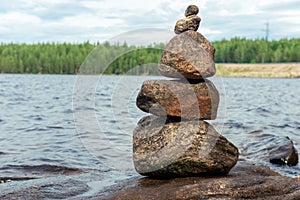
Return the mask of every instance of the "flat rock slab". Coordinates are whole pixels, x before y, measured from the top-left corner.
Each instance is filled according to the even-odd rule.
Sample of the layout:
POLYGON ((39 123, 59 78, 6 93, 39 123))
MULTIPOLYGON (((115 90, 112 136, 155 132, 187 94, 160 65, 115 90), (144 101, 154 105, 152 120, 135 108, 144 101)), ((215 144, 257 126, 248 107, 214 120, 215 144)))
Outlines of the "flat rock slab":
POLYGON ((213 177, 194 177, 180 178, 165 180, 158 180, 147 178, 138 178, 123 183, 108 189, 95 197, 89 198, 92 199, 121 200, 130 200, 134 199, 139 200, 150 200, 157 199, 162 200, 203 199, 237 199, 284 200, 300 199, 300 183, 295 179, 284 177, 266 167, 252 165, 244 163, 239 163, 227 176, 213 177))
POLYGON ((146 80, 143 84, 141 89, 137 97, 136 102, 137 107, 146 112, 159 116, 169 116, 176 117, 184 119, 200 119, 211 120, 216 118, 218 109, 219 99, 219 94, 216 88, 212 82, 208 80, 202 81, 189 82, 186 80, 146 80))
POLYGON ((140 120, 133 134, 133 158, 136 171, 142 175, 161 178, 180 177, 203 175, 211 174, 215 175, 219 174, 227 174, 237 162, 239 154, 238 150, 234 145, 221 135, 208 123, 200 120, 194 121, 185 121, 179 122, 168 118, 152 116, 147 116, 140 120))
POLYGON ((167 44, 162 56, 158 64, 158 69, 161 75, 168 77, 180 78, 195 79, 201 79, 213 76, 216 72, 214 57, 215 49, 204 36, 197 32, 192 30, 188 30, 178 35, 171 39, 169 43, 167 44))
POLYGON ((84 193, 88 191, 90 189, 88 185, 85 183, 77 180, 71 179, 70 179, 66 181, 55 181, 48 183, 42 184, 38 184, 33 186, 27 187, 23 187, 19 189, 14 189, 12 186, 11 190, 7 191, 1 191, 0 189, 0 199, 19 199, 21 200, 26 199, 31 200, 31 199, 35 200, 40 199, 72 199, 70 198, 84 193))

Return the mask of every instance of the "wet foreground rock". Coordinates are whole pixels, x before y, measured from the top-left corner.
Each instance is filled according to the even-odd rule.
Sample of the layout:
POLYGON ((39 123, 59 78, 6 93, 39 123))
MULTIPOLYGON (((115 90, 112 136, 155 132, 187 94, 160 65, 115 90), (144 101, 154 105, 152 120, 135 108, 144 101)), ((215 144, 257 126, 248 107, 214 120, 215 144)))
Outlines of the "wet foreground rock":
POLYGON ((73 179, 70 178, 69 180, 65 181, 53 180, 52 182, 42 183, 44 184, 38 183, 36 184, 31 186, 25 187, 23 182, 22 188, 18 188, 20 185, 16 185, 17 188, 16 188, 12 187, 10 189, 3 191, 0 190, 0 199, 6 200, 17 199, 23 200, 26 199, 30 200, 47 199, 70 199, 86 192, 90 189, 88 185, 85 183, 81 181, 73 179))
POLYGON ((173 177, 197 176, 203 174, 227 174, 236 163, 238 158, 238 149, 224 137, 217 132, 209 123, 200 120, 179 122, 167 118, 151 116, 147 116, 140 120, 137 127, 134 131, 133 143, 134 161, 137 172, 143 175, 161 178, 166 177, 168 178, 173 177))
POLYGON ((227 176, 201 177, 190 177, 165 180, 158 180, 147 178, 137 178, 123 183, 107 189, 106 191, 96 197, 90 198, 91 199, 120 200, 130 200, 134 199, 139 200, 150 200, 154 199, 167 200, 198 199, 253 199, 284 200, 300 199, 300 182, 295 179, 284 177, 266 167, 259 166, 255 166, 245 163, 239 163, 227 176))
POLYGON ((25 182, 15 183, 6 183, 8 187, 0 187, 0 199, 55 199, 86 200, 149 200, 155 199, 164 200, 201 199, 235 199, 286 200, 295 200, 300 199, 300 179, 284 177, 266 167, 250 165, 244 162, 239 162, 230 172, 227 176, 203 176, 179 178, 167 179, 155 179, 136 176, 100 190, 96 190, 98 183, 92 181, 101 179, 101 176, 94 173, 94 172, 87 177, 83 176, 77 176, 54 178, 41 181, 30 181, 31 183, 25 184, 25 182))
POLYGON ((199 81, 191 83, 186 80, 146 80, 143 84, 141 89, 137 97, 136 103, 139 108, 144 111, 159 116, 169 116, 182 118, 187 119, 215 119, 217 115, 218 106, 219 102, 219 94, 213 83, 208 80, 204 81, 199 81))

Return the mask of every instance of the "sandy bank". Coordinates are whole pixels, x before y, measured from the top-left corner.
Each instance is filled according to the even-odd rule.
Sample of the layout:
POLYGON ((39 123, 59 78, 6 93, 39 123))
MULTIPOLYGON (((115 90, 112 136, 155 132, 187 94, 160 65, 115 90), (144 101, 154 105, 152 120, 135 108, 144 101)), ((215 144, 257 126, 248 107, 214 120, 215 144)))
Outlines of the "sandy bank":
POLYGON ((279 63, 257 64, 227 64, 218 63, 220 64, 216 64, 217 70, 217 74, 218 76, 229 77, 260 77, 281 78, 299 78, 300 76, 300 63, 279 63))

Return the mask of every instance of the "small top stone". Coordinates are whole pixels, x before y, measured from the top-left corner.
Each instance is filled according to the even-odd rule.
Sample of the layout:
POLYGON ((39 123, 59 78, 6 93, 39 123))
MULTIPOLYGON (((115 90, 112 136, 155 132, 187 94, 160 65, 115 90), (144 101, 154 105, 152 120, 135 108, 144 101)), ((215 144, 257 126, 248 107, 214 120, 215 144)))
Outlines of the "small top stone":
POLYGON ((185 16, 187 17, 193 15, 197 15, 199 11, 199 8, 195 5, 189 5, 186 10, 185 12, 185 16))

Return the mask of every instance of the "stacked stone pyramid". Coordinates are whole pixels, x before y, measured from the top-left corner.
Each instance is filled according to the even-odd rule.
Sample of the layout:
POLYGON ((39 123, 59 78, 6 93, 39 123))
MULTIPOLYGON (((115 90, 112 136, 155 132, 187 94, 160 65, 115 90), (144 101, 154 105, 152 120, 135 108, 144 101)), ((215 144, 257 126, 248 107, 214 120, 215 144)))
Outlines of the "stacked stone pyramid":
POLYGON ((211 120, 216 119, 217 115, 219 100, 219 93, 213 83, 206 78, 213 76, 216 72, 214 60, 215 49, 204 36, 197 32, 201 19, 197 16, 199 8, 194 5, 189 5, 185 12, 186 18, 179 20, 175 26, 175 32, 177 35, 168 43, 158 64, 158 70, 164 76, 175 79, 169 80, 148 80, 144 82, 140 91, 137 97, 136 104, 141 110, 152 114, 141 119, 134 131, 133 136, 133 155, 135 168, 137 172, 143 175, 162 178, 208 175, 222 175, 227 174, 236 163, 238 159, 238 149, 223 136, 216 131, 213 126, 203 120, 211 120))

